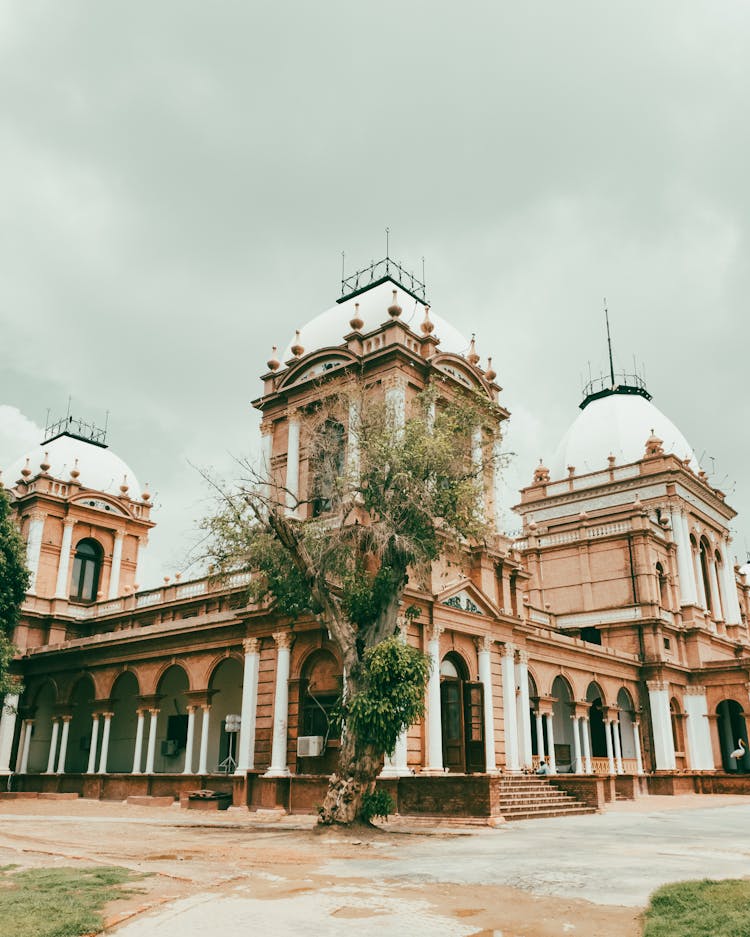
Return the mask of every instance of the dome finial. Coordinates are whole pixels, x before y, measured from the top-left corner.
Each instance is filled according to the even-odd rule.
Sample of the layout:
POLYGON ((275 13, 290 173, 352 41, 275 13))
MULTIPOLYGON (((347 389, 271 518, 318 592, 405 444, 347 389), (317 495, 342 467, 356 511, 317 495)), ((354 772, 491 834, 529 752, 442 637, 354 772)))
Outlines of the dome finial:
POLYGON ((272 371, 276 371, 280 367, 280 363, 277 356, 277 346, 272 346, 272 351, 271 356, 267 362, 268 368, 272 371))
POLYGON ((472 366, 476 366, 480 360, 479 356, 476 351, 475 334, 476 333, 472 333, 472 335, 468 354, 467 355, 467 360, 472 366))
POLYGON ((423 321, 420 326, 421 330, 425 336, 432 334, 435 327, 429 316, 430 310, 429 304, 424 306, 425 313, 423 321))
POLYGON ((74 467, 70 470, 70 474, 72 481, 76 482, 80 475, 80 472, 78 468, 78 459, 76 458, 74 462, 74 467))
POLYGON ((47 473, 51 467, 49 461, 48 451, 45 451, 43 459, 41 463, 40 462, 40 467, 43 473, 47 473))
POLYGON ((364 321, 360 315, 359 310, 360 304, 356 301, 354 315, 350 321, 350 326, 352 330, 358 332, 362 329, 364 325, 364 321))
POLYGON ((147 503, 151 500, 151 495, 148 489, 148 481, 144 490, 141 496, 143 502, 147 503))
POLYGON ((129 489, 127 482, 127 477, 126 473, 123 477, 122 483, 120 486, 120 490, 122 497, 126 497, 129 489))
POLYGON ((397 318, 401 315, 402 311, 402 307, 398 304, 397 297, 397 292, 398 292, 395 288, 392 292, 392 304, 388 307, 388 311, 389 315, 393 318, 397 318))
POLYGON ((21 470, 21 474, 24 479, 28 479, 32 473, 30 467, 30 459, 31 458, 27 457, 23 469, 21 470))
POLYGON ((493 383, 497 375, 492 366, 492 358, 488 356, 487 369, 485 372, 485 377, 488 382, 493 383))
POLYGON ((540 458, 539 463, 534 474, 534 484, 544 484, 550 481, 550 476, 549 469, 545 466, 542 458, 540 458))
POLYGON ((300 357, 304 352, 304 347, 301 343, 300 338, 300 331, 298 328, 295 332, 295 343, 291 347, 291 352, 294 357, 300 357))

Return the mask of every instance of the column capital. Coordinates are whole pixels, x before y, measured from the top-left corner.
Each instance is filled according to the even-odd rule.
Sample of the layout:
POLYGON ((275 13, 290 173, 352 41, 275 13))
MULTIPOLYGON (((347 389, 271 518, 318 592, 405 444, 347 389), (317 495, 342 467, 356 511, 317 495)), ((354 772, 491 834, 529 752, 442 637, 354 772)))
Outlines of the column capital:
POLYGON ((425 627, 428 629, 429 640, 439 640, 440 637, 445 630, 444 626, 434 622, 431 626, 429 625, 425 627))
POLYGON ((74 517, 68 516, 63 519, 63 525, 64 529, 72 529, 78 521, 74 517))
POLYGON ((124 539, 125 535, 125 531, 121 529, 119 529, 115 531, 115 536, 114 534, 115 541, 121 541, 124 539))
POLYGON ((688 696, 705 696, 706 690, 705 686, 695 685, 689 685, 684 688, 684 694, 688 696))
POLYGON ((293 643, 294 637, 290 631, 281 631, 271 634, 279 650, 284 649, 290 649, 293 643))
POLYGON ((70 723, 72 719, 72 715, 63 715, 58 717, 63 723, 70 723))
POLYGON ((669 685, 667 681, 659 680, 652 680, 647 682, 647 687, 649 691, 668 691, 669 685))
POLYGON ((528 664, 529 656, 528 651, 522 648, 517 650, 517 658, 519 663, 523 663, 528 664))
POLYGON ((501 653, 503 657, 507 657, 514 658, 516 649, 514 644, 510 642, 505 642, 500 644, 501 649, 501 653))
POLYGON ((45 511, 39 508, 33 508, 28 515, 29 520, 33 522, 46 519, 47 514, 45 511))
POLYGON ((295 406, 291 406, 287 408, 287 409, 285 414, 288 422, 291 423, 299 423, 302 416, 302 412, 301 408, 295 406))
POLYGON ((243 639, 242 644, 245 655, 256 654, 259 652, 259 639, 256 637, 250 637, 243 639))
POLYGON ((265 419, 261 421, 260 427, 260 431, 262 436, 267 436, 273 434, 273 421, 269 419, 265 419))
POLYGON ((478 652, 491 652, 493 644, 495 643, 494 639, 489 635, 479 636, 474 638, 474 643, 478 652))

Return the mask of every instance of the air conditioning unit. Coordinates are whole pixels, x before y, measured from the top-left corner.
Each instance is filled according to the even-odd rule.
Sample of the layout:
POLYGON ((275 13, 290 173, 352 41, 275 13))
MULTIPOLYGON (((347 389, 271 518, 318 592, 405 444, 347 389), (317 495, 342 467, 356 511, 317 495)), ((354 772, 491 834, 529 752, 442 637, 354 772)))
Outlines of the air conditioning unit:
POLYGON ((324 740, 322 736, 300 736, 297 740, 297 753, 298 757, 318 757, 323 754, 324 740))

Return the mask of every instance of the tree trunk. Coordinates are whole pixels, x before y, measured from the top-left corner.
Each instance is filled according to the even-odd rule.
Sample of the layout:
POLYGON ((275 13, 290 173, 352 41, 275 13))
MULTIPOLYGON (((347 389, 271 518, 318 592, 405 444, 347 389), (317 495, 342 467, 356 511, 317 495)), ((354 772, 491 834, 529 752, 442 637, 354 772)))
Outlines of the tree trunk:
POLYGON ((329 779, 329 785, 324 802, 319 811, 319 824, 326 826, 331 825, 349 825, 359 820, 363 796, 374 789, 375 780, 381 769, 381 755, 370 746, 356 747, 356 741, 350 735, 343 736, 338 768, 329 779))

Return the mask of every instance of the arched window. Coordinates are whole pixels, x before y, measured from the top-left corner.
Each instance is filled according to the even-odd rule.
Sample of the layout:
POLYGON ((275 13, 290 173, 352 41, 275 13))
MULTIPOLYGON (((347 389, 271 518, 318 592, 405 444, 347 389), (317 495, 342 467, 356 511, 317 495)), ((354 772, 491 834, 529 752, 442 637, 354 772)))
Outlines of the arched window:
POLYGON ((673 741, 675 752, 681 753, 685 752, 681 709, 675 697, 670 700, 670 713, 673 741))
POLYGON ((670 604, 668 594, 668 587, 667 578, 662 564, 657 562, 656 567, 656 571, 658 579, 660 602, 662 608, 668 609, 670 604))
POLYGON ((334 510, 339 482, 344 473, 344 426, 336 420, 328 419, 319 428, 313 438, 310 456, 310 466, 312 511, 314 517, 334 510))
POLYGON ((314 653, 305 665, 301 687, 300 701, 301 705, 300 736, 321 736, 327 740, 339 737, 339 726, 332 718, 332 713, 341 696, 342 681, 341 668, 332 654, 326 650, 321 650, 314 653))
POLYGON ((706 600, 706 606, 707 610, 714 611, 714 598, 712 595, 710 583, 709 564, 712 560, 710 550, 705 539, 702 538, 699 546, 700 552, 699 556, 700 562, 700 567, 706 600))
POLYGON ((70 600, 87 602, 96 600, 98 591, 101 571, 103 552, 101 545, 94 539, 83 539, 77 546, 73 565, 70 595, 70 600))

